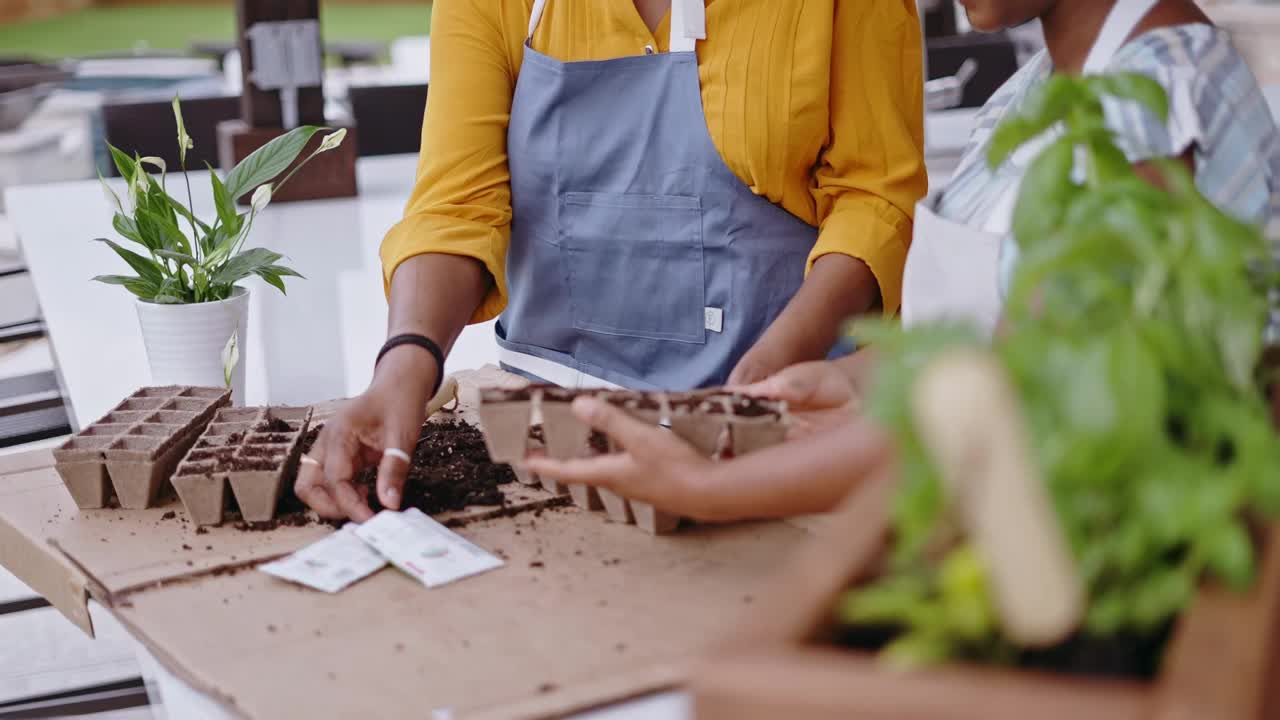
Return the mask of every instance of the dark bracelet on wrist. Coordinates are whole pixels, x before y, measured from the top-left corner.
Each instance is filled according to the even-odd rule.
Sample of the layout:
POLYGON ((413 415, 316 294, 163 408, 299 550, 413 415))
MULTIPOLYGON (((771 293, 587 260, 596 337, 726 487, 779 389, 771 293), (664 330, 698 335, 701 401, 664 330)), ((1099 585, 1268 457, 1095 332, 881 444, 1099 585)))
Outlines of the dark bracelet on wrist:
POLYGON ((444 355, 438 344, 424 335, 411 333, 393 336, 386 341, 380 350, 375 361, 375 369, 389 350, 404 345, 413 345, 423 348, 432 355, 437 365, 437 374, 431 396, 434 397, 442 385, 444 369, 444 355))

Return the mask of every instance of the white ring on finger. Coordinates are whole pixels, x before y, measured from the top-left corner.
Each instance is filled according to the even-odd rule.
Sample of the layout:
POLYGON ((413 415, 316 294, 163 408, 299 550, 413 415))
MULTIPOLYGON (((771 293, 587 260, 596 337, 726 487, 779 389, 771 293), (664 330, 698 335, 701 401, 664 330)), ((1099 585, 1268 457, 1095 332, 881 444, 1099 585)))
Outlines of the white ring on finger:
POLYGON ((303 464, 308 465, 312 465, 318 467, 322 467, 322 463, 314 458, 308 455, 301 455, 300 462, 303 464))
POLYGON ((411 464, 411 456, 406 451, 396 448, 386 448, 383 452, 383 457, 393 457, 407 464, 411 464))

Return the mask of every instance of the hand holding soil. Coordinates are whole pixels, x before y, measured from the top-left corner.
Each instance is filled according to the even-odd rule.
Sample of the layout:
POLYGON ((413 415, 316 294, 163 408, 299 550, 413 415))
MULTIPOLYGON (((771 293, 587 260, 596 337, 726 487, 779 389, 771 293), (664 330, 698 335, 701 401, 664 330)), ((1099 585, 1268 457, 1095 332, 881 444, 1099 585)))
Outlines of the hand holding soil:
POLYGON ((593 429, 608 435, 622 452, 569 460, 554 460, 548 457, 531 457, 524 462, 526 468, 540 476, 568 484, 583 484, 607 489, 631 500, 652 504, 659 509, 697 520, 715 520, 719 519, 703 488, 714 463, 667 429, 645 423, 631 417, 625 411, 596 398, 580 397, 573 402, 573 412, 593 429))
POLYGON ((427 358, 430 368, 423 367, 425 353, 401 351, 389 353, 379 365, 373 383, 363 394, 349 401, 328 421, 299 469, 295 493, 323 518, 348 518, 361 523, 374 515, 365 498, 352 481, 359 472, 377 465, 377 496, 383 507, 399 510, 410 463, 384 450, 393 449, 412 455, 426 414, 426 409, 439 367, 427 358))

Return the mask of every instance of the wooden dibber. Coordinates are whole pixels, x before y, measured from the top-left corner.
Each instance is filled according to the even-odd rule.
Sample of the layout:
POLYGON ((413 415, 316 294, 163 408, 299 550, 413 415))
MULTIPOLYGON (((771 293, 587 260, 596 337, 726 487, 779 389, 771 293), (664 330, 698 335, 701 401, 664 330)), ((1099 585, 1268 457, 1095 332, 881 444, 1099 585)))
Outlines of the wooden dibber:
POLYGON ((1003 628, 1011 639, 1030 647, 1050 646, 1075 631, 1084 611, 1084 591, 1047 488, 1032 453, 1016 394, 997 359, 989 354, 969 350, 951 353, 926 368, 917 382, 913 398, 913 412, 920 437, 934 459, 949 494, 960 510, 964 527, 986 564, 1003 628))

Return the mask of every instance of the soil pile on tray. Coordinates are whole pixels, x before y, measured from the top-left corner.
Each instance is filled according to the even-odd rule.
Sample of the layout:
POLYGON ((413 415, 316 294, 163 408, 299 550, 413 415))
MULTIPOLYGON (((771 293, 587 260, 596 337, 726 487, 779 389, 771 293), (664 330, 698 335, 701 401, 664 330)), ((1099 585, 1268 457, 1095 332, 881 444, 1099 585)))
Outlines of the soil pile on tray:
MULTIPOLYGON (((475 505, 504 505, 505 499, 498 486, 516 481, 510 466, 494 464, 490 459, 482 433, 478 428, 458 420, 425 423, 415 451, 404 491, 403 509, 414 507, 429 515, 458 510, 475 505)), ((365 487, 370 507, 376 512, 383 508, 376 495, 376 468, 369 468, 356 477, 356 485, 365 487)))
MULTIPOLYGON (((510 466, 491 463, 481 430, 460 420, 424 423, 409 472, 402 509, 414 507, 429 515, 459 510, 478 505, 505 505, 505 499, 498 486, 516 481, 510 466)), ((289 485, 281 497, 276 518, 260 523, 246 523, 230 513, 227 520, 241 531, 267 531, 282 527, 294 527, 312 524, 328 524, 339 528, 344 522, 315 519, 289 485)), ((370 507, 376 512, 384 509, 376 495, 376 467, 364 471, 356 477, 355 484, 366 494, 370 507)), ((301 440, 302 453, 308 453, 318 437, 320 428, 314 426, 301 440)))

